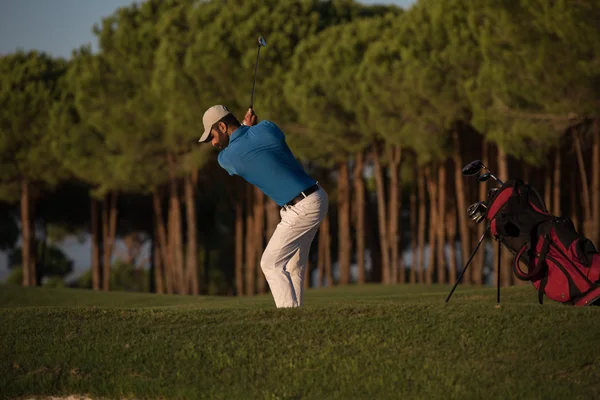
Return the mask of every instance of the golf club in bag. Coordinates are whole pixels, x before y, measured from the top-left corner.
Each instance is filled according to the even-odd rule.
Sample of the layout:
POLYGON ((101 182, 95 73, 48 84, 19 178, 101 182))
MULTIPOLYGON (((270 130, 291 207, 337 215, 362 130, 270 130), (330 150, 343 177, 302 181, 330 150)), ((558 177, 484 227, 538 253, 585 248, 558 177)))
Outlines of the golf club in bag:
POLYGON ((253 102, 255 89, 257 72, 260 53, 260 51, 261 47, 265 47, 266 46, 266 42, 263 36, 259 36, 257 42, 257 55, 255 65, 254 75, 251 96, 250 104, 249 108, 253 109, 253 102))
POLYGON ((466 176, 476 175, 482 170, 486 171, 477 178, 480 183, 493 179, 501 186, 488 191, 488 199, 472 204, 467 211, 468 216, 477 223, 485 222, 486 228, 445 302, 448 302, 487 234, 491 234, 492 238, 498 242, 497 287, 497 302, 500 303, 500 282, 501 248, 505 247, 515 256, 512 266, 513 272, 518 279, 531 282, 538 291, 538 300, 542 305, 544 295, 551 300, 576 306, 600 305, 600 254, 589 239, 577 232, 571 220, 553 215, 548 210, 539 193, 530 185, 518 179, 502 182, 478 159, 463 167, 462 173, 466 176))

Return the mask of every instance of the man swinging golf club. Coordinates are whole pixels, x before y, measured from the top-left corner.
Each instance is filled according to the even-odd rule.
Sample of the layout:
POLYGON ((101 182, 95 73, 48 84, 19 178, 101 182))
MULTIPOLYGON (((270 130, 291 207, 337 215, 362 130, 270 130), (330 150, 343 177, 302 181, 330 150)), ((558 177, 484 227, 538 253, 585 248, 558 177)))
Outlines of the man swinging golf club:
POLYGON ((303 304, 304 277, 311 244, 320 225, 328 210, 328 196, 316 181, 308 175, 293 155, 286 143, 284 134, 274 122, 263 120, 257 124, 257 117, 252 108, 248 109, 242 125, 224 105, 215 105, 207 110, 203 117, 204 132, 199 141, 203 143, 211 142, 213 146, 219 148, 218 163, 231 175, 238 175, 258 188, 282 207, 280 211, 281 220, 271 238, 261 258, 261 268, 269 285, 276 307, 297 307, 303 304))
MULTIPOLYGON (((298 307, 303 305, 304 278, 310 247, 317 231, 328 210, 328 195, 313 178, 308 175, 294 156, 286 143, 284 134, 276 124, 266 120, 259 122, 253 108, 254 85, 253 84, 250 106, 241 125, 237 119, 224 105, 217 105, 210 107, 203 116, 204 131, 199 142, 204 143, 211 142, 213 146, 219 148, 218 163, 231 175, 237 175, 254 185, 279 205, 281 220, 273 234, 261 258, 261 268, 269 285, 276 307, 298 307)), ((258 41, 257 65, 261 47, 266 45, 261 35, 258 41)), ((253 80, 256 81, 256 66, 253 80)))

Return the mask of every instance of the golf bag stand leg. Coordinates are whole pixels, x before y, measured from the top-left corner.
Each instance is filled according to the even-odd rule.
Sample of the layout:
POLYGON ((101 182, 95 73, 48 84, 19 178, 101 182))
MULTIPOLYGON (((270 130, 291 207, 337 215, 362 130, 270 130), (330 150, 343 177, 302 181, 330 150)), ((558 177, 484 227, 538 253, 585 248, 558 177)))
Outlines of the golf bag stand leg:
POLYGON ((489 230, 489 226, 488 226, 483 234, 480 238, 475 248, 471 254, 462 271, 459 277, 453 287, 451 291, 445 301, 447 303, 455 290, 459 283, 462 279, 468 267, 479 248, 483 241, 489 230))

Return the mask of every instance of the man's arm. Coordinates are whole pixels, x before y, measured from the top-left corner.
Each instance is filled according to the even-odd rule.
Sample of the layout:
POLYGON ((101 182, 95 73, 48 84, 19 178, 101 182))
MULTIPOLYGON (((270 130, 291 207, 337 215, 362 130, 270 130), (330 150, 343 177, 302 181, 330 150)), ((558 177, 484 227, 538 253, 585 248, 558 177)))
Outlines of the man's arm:
POLYGON ((234 166, 228 160, 224 152, 222 151, 217 155, 217 160, 220 166, 228 172, 230 176, 236 175, 236 172, 234 166))

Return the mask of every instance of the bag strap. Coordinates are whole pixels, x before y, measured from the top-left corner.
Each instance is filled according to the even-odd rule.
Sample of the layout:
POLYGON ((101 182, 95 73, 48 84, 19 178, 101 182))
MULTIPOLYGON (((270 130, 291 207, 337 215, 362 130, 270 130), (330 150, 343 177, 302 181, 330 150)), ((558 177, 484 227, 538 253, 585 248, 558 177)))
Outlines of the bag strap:
MULTIPOLYGON (((545 266, 545 259, 548 252, 551 240, 547 235, 543 235, 543 243, 539 258, 533 269, 525 273, 519 265, 520 260, 523 254, 527 250, 532 246, 529 242, 522 246, 518 252, 514 260, 513 265, 513 269, 516 276, 521 280, 528 281, 537 276, 540 272, 545 266)), ((530 260, 530 262, 534 260, 530 260)))

